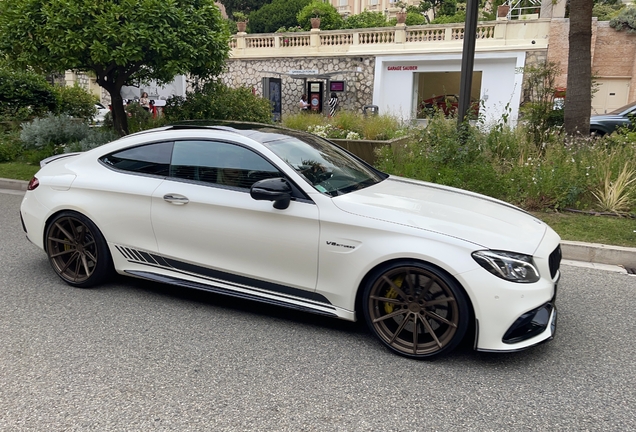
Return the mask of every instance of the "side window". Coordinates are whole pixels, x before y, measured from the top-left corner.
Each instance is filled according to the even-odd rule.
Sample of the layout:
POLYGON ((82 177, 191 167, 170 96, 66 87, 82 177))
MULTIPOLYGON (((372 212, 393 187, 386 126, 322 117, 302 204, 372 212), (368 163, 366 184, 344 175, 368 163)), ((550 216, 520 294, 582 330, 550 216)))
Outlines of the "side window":
POLYGON ((173 144, 172 142, 158 143, 140 146, 113 153, 109 155, 100 158, 101 162, 108 166, 122 170, 134 172, 164 176, 168 176, 173 144))
POLYGON ((250 188, 254 182, 267 178, 273 178, 282 176, 279 170, 258 154, 246 148, 236 145, 211 141, 177 141, 174 145, 170 170, 170 177, 199 181, 240 188, 250 188))

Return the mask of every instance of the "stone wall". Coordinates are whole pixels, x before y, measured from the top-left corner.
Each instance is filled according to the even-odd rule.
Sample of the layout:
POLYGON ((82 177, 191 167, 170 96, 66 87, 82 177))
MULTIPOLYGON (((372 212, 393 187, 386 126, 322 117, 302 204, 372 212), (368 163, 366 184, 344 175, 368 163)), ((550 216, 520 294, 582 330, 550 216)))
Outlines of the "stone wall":
POLYGON ((371 56, 364 57, 310 57, 255 59, 228 59, 226 71, 220 77, 221 81, 231 87, 247 86, 255 89, 257 94, 263 95, 262 82, 262 77, 280 77, 282 85, 282 116, 298 113, 299 109, 298 104, 302 94, 306 92, 303 80, 293 78, 287 74, 291 70, 316 70, 320 73, 331 73, 343 71, 334 75, 330 75, 331 80, 346 80, 346 88, 344 93, 338 93, 340 109, 361 112, 364 105, 371 104, 373 99, 373 90, 375 57, 371 56))

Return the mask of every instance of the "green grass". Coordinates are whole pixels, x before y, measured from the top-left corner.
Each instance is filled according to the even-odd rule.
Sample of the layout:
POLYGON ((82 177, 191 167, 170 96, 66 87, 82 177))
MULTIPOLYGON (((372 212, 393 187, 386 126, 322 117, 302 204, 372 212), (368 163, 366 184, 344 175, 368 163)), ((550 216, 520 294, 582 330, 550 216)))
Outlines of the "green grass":
POLYGON ((624 217, 603 216, 569 213, 555 213, 533 212, 534 215, 548 224, 560 235, 563 240, 587 242, 629 247, 636 247, 636 219, 624 217))
POLYGON ((0 163, 0 178, 14 179, 21 180, 30 180, 39 169, 39 166, 20 162, 9 162, 7 163, 0 163))

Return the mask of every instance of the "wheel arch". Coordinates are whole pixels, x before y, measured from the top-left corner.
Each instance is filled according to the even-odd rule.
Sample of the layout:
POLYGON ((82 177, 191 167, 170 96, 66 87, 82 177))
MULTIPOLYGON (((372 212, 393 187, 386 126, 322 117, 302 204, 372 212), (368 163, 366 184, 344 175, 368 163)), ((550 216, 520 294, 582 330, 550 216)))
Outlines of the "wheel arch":
POLYGON ((475 325, 475 312, 471 297, 461 283, 450 273, 441 267, 428 261, 416 258, 403 258, 396 258, 381 262, 376 265, 367 272, 361 280, 356 290, 355 305, 356 320, 358 319, 358 315, 362 310, 362 298, 365 286, 374 273, 384 267, 397 263, 418 262, 432 267, 441 272, 455 283, 459 289, 461 289, 468 303, 468 308, 470 313, 469 322, 469 332, 475 325))
POLYGON ((56 218, 59 214, 68 212, 77 214, 82 216, 90 220, 99 230, 101 235, 103 236, 103 231, 95 221, 95 220, 84 213, 75 209, 69 208, 65 208, 63 209, 59 209, 49 215, 45 221, 43 226, 42 235, 43 248, 46 253, 47 249, 47 232, 52 220, 56 218))

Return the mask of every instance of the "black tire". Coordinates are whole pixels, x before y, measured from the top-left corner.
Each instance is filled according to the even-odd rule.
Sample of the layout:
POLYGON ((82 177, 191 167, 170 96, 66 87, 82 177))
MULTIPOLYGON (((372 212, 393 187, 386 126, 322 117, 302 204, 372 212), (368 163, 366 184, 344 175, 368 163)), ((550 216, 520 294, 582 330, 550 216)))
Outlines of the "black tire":
POLYGON ((373 333, 389 348, 400 355, 417 359, 430 359, 449 353, 461 342, 465 335, 469 324, 470 312, 466 295, 454 280, 436 267, 416 261, 405 261, 392 263, 379 269, 372 274, 364 288, 362 306, 366 322, 373 333))
POLYGON ((92 221, 83 215, 75 212, 68 211, 57 214, 47 225, 45 240, 46 251, 53 269, 59 277, 71 286, 82 288, 88 288, 105 282, 112 273, 112 259, 104 237, 92 221))

